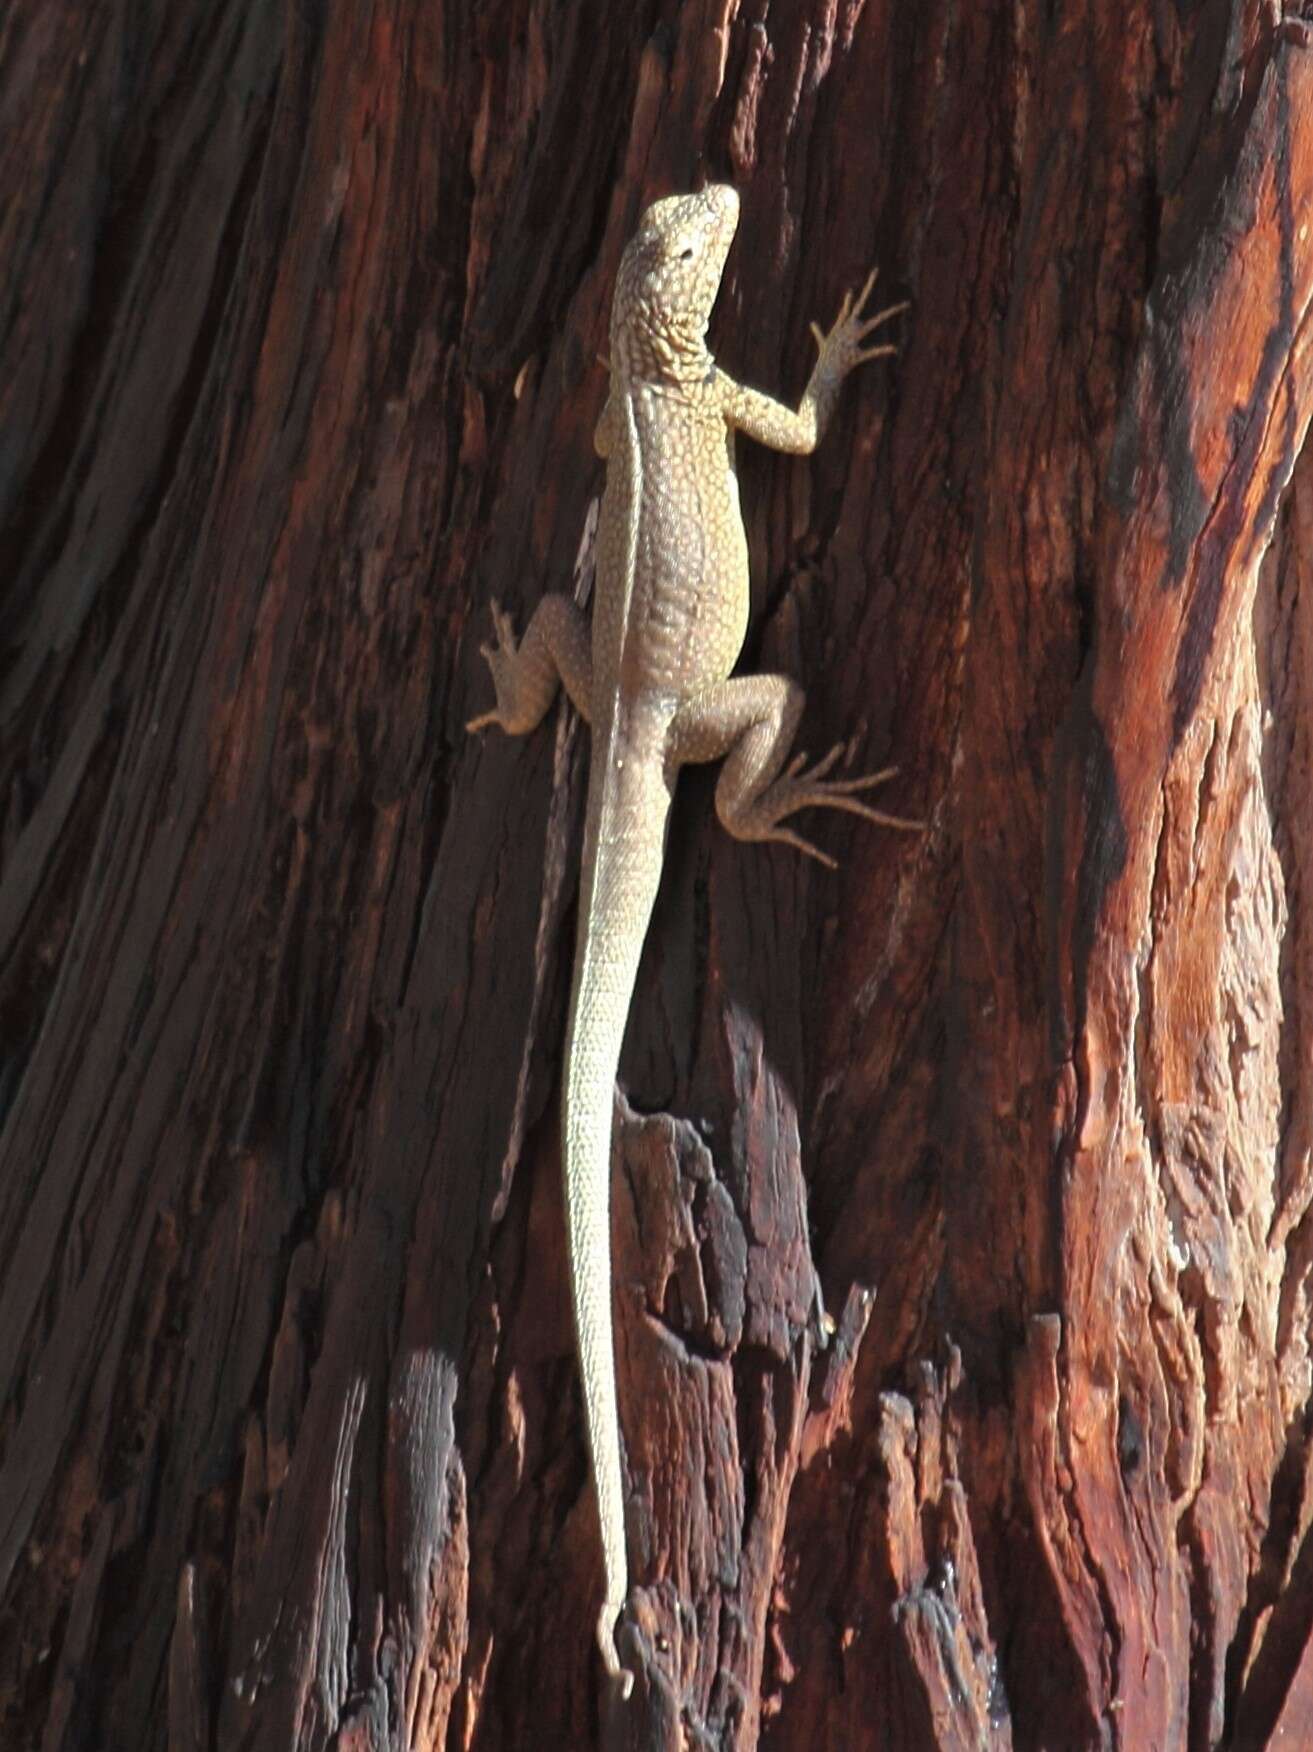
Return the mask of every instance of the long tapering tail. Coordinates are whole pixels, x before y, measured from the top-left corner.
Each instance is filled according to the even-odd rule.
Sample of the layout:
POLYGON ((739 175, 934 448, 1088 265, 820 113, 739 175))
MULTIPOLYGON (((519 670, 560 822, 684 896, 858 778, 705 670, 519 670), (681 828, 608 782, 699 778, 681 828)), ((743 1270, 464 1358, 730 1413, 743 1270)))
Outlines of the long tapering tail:
POLYGON ((633 1676, 620 1666, 613 1629, 627 1597, 628 1579, 613 1338, 610 1227, 610 1182, 615 1078, 638 964, 660 876, 669 798, 659 764, 631 760, 624 771, 611 770, 605 746, 594 745, 595 776, 591 785, 581 879, 579 926, 567 1043, 563 1104, 563 1156, 572 1295, 586 1412, 588 1441, 599 1516, 605 1572, 605 1596, 596 1632, 605 1668, 629 1696, 633 1676))

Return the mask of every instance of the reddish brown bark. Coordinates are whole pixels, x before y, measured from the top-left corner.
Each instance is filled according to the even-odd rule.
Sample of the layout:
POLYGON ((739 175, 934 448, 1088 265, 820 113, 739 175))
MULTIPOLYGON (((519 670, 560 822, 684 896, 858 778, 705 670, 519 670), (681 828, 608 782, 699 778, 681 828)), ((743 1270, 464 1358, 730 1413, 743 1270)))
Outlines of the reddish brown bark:
POLYGON ((881 0, 551 5, 20 4, 0 18, 0 511, 4 634, 0 693, 0 1743, 55 1749, 637 1744, 796 1747, 1245 1747, 1313 1740, 1313 1079, 1313 842, 1308 809, 1313 663, 1313 358, 1313 54, 1300 21, 1256 0, 892 7, 881 0), (588 562, 607 299, 620 249, 645 200, 713 174, 736 182, 744 215, 711 339, 736 375, 789 394, 805 380, 808 329, 875 260, 911 309, 891 368, 863 373, 815 461, 742 456, 756 610, 746 660, 809 687, 803 742, 901 768, 889 805, 926 814, 923 837, 821 822, 838 877, 719 832, 705 774, 684 781, 622 1068, 615 1189, 618 1356, 635 1594, 622 1638, 643 1679, 628 1711, 605 1706, 590 1636, 600 1572, 568 1318, 556 1114, 586 740, 564 711, 527 743, 462 734, 488 687, 475 651, 494 593, 519 616, 588 562))

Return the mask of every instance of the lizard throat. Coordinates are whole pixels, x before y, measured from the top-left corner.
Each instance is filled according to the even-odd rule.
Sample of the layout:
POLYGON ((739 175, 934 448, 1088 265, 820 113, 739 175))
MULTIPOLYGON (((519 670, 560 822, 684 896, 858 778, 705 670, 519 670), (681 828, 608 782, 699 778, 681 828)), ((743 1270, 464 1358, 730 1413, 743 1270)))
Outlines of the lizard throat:
POLYGON ((706 346, 704 331, 682 330, 678 326, 631 325, 612 334, 611 357, 630 379, 684 386, 704 383, 714 371, 714 362, 706 346))

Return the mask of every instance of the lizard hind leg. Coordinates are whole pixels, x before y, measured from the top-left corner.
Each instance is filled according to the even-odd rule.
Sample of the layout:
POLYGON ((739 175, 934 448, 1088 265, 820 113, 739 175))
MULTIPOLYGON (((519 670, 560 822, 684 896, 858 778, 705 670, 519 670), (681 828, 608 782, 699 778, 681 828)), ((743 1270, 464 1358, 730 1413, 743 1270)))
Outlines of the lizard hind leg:
POLYGON ((924 823, 874 809, 856 794, 893 778, 896 768, 842 780, 828 776, 845 748, 840 743, 809 768, 803 753, 784 766, 804 706, 804 692, 787 677, 767 675, 733 678, 706 688, 682 705, 671 730, 671 758, 676 764, 713 760, 727 755, 716 789, 716 810, 725 829, 741 840, 783 842, 833 868, 834 860, 784 822, 797 811, 809 807, 837 808, 886 826, 919 830, 924 823))
POLYGON ((585 721, 591 721, 592 669, 589 626, 586 618, 570 598, 550 594, 539 602, 523 639, 517 641, 511 619, 494 600, 491 605, 495 643, 481 645, 480 650, 490 668, 496 694, 496 707, 469 720, 466 729, 472 733, 495 725, 512 735, 524 735, 536 728, 550 707, 561 682, 585 721))

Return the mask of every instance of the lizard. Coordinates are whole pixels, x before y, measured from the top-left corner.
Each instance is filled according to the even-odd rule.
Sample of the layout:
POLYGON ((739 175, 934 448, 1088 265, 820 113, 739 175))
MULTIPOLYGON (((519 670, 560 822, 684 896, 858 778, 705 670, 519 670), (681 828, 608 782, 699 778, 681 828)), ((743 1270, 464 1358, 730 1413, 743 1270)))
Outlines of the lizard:
POLYGON ((566 595, 545 595, 520 639, 499 603, 491 603, 495 643, 481 646, 495 686, 496 705, 467 724, 525 736, 540 724, 561 686, 590 728, 591 744, 574 964, 564 1060, 562 1134, 571 1289, 604 1564, 605 1592, 596 1634, 605 1669, 627 1698, 634 1682, 616 1652, 615 1625, 629 1595, 611 1306, 610 1187, 614 1086, 639 959, 659 883, 673 789, 681 765, 725 759, 715 792, 716 814, 731 834, 744 841, 781 841, 833 868, 835 861, 786 823, 801 808, 830 806, 897 828, 922 825, 874 809, 856 794, 893 777, 893 768, 853 779, 830 777, 843 743, 812 765, 790 751, 806 697, 797 682, 780 675, 731 676, 748 627, 750 570, 734 462, 736 431, 780 451, 808 455, 822 438, 847 373, 895 348, 864 345, 871 332, 907 305, 864 316, 875 272, 856 297, 848 293, 829 332, 812 325, 819 355, 797 409, 734 381, 707 349, 706 332, 738 221, 739 195, 723 183, 649 205, 619 264, 610 321, 609 390, 593 441, 607 468, 598 524, 592 624, 566 595))

